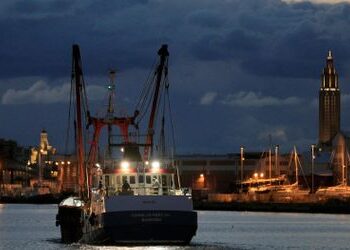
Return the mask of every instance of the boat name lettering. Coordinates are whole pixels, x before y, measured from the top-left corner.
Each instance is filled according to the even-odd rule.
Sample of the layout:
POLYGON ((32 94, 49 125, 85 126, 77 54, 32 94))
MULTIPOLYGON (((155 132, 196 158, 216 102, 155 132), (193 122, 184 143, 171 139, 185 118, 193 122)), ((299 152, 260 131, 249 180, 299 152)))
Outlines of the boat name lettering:
POLYGON ((161 222, 162 220, 162 218, 142 218, 141 221, 144 222, 161 222))
POLYGON ((135 213, 130 216, 132 217, 168 217, 171 215, 167 213, 135 213))
POLYGON ((144 200, 143 203, 146 204, 154 204, 157 202, 154 200, 144 200))

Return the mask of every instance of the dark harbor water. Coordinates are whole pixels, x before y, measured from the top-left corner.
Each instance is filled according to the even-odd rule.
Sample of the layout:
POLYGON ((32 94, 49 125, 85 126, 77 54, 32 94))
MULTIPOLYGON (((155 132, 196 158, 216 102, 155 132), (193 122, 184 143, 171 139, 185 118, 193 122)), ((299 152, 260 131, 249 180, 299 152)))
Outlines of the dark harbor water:
POLYGON ((197 234, 190 246, 182 247, 167 246, 143 247, 115 247, 93 246, 76 244, 68 245, 61 244, 59 240, 59 229, 55 225, 55 217, 57 210, 57 205, 0 205, 0 249, 92 249, 156 249, 274 249, 350 249, 350 215, 303 214, 271 213, 239 212, 199 211, 199 226, 197 234))

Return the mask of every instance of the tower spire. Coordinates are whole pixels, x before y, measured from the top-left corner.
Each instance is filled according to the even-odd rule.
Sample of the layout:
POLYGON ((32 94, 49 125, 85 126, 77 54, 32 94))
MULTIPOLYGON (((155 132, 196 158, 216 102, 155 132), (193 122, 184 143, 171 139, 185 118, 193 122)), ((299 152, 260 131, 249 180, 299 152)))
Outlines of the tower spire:
POLYGON ((321 87, 319 93, 319 146, 331 146, 332 140, 336 134, 340 131, 340 92, 338 84, 338 75, 335 69, 334 64, 334 60, 333 55, 331 50, 329 50, 326 60, 326 65, 323 70, 323 74, 321 76, 321 87))
POLYGON ((328 55, 327 60, 333 60, 332 51, 330 50, 328 50, 328 55))

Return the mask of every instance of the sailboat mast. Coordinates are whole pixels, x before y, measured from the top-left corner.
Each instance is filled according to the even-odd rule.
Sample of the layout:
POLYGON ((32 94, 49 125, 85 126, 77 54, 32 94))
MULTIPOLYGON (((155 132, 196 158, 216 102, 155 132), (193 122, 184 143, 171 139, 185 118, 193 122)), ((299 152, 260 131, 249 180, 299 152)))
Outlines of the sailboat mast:
POLYGON ((342 185, 345 185, 345 158, 344 160, 345 149, 344 144, 342 144, 341 151, 341 160, 342 176, 342 185))
POLYGON ((294 156, 295 168, 296 184, 298 187, 298 175, 299 177, 298 169, 298 165, 297 161, 298 163, 297 154, 296 148, 294 145, 294 156))
POLYGON ((271 159, 272 155, 271 157, 272 151, 271 153, 272 137, 270 133, 269 135, 269 175, 270 185, 272 185, 272 157, 271 159))
POLYGON ((269 174, 270 184, 272 184, 272 157, 271 146, 269 149, 269 174))
POLYGON ((75 81, 76 99, 76 144, 77 164, 79 180, 79 193, 81 197, 84 196, 85 192, 86 192, 84 184, 85 182, 84 157, 83 135, 82 120, 81 102, 82 84, 82 80, 81 82, 82 76, 81 59, 79 47, 76 43, 73 47, 73 68, 72 77, 75 81))

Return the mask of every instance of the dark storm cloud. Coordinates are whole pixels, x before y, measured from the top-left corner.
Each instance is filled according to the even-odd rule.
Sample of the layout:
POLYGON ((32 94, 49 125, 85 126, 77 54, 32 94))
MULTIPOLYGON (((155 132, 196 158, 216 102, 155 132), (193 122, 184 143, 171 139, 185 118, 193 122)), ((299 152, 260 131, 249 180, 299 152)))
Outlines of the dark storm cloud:
POLYGON ((85 57, 89 63, 87 67, 89 74, 99 74, 114 65, 122 65, 126 69, 134 67, 146 68, 150 63, 150 51, 154 51, 162 42, 169 42, 174 50, 179 50, 186 55, 192 54, 195 60, 215 60, 222 61, 237 60, 244 71, 253 74, 267 76, 274 75, 286 77, 314 77, 319 74, 319 58, 330 48, 340 52, 337 58, 342 61, 348 61, 350 35, 345 30, 350 24, 350 7, 346 4, 330 5, 315 5, 307 2, 294 4, 288 4, 278 0, 218 1, 148 1, 144 0, 134 1, 115 1, 111 2, 101 1, 22 1, 7 2, 1 9, 0 27, 3 38, 0 42, 0 66, 2 70, 1 77, 36 75, 44 75, 48 77, 57 77, 65 75, 67 71, 67 63, 70 59, 70 47, 72 43, 80 43, 85 57))
MULTIPOLYGON (((67 70, 70 60, 70 48, 73 43, 81 43, 83 58, 89 59, 91 63, 86 65, 91 75, 98 74, 115 65, 123 65, 127 68, 132 66, 134 67, 146 66, 146 53, 143 47, 154 42, 150 36, 137 34, 140 39, 131 39, 129 28, 126 24, 130 19, 122 18, 123 14, 118 15, 130 7, 134 9, 148 1, 118 1, 109 6, 103 1, 88 1, 72 3, 71 1, 66 2, 54 1, 20 1, 1 9, 3 14, 0 20, 0 28, 2 32, 2 38, 0 42, 0 65, 2 69, 1 77, 7 77, 35 75, 50 77, 61 77, 67 74, 67 70), (123 28, 110 29, 112 19, 115 26, 123 28)), ((135 19, 141 18, 135 15, 135 19)))
POLYGON ((190 14, 187 18, 189 23, 191 23, 200 26, 204 28, 216 28, 220 27, 224 24, 225 20, 221 15, 221 12, 214 10, 200 9, 202 10, 197 10, 190 14))
MULTIPOLYGON (((275 136, 278 143, 301 144, 315 143, 317 131, 317 105, 309 104, 317 97, 320 75, 328 49, 334 50, 335 64, 340 75, 341 88, 347 100, 350 90, 347 86, 346 68, 350 63, 350 35, 348 31, 350 24, 350 4, 321 5, 305 2, 290 4, 280 0, 187 0, 167 1, 163 0, 115 1, 92 0, 78 1, 60 1, 46 0, 24 1, 5 0, 0 3, 0 91, 2 103, 8 104, 0 106, 1 116, 13 119, 16 124, 26 123, 26 132, 1 122, 0 131, 27 144, 32 144, 40 127, 45 126, 52 134, 61 135, 62 128, 49 119, 65 119, 66 107, 61 104, 67 93, 71 62, 71 44, 80 43, 84 70, 90 86, 103 86, 108 69, 115 68, 120 72, 120 91, 129 97, 131 91, 138 90, 156 57, 157 50, 162 43, 169 43, 171 82, 176 120, 180 121, 177 125, 177 135, 180 151, 195 152, 199 150, 210 152, 222 152, 236 150, 242 144, 256 148, 268 142, 268 134, 275 136), (33 118, 26 115, 32 111, 36 113, 33 118), (207 145, 208 141, 213 141, 216 145, 207 145), (38 111, 39 107, 44 110, 42 114, 38 111)), ((346 115, 342 120, 345 125, 348 120, 346 115)))
MULTIPOLYGON (((349 61, 350 47, 349 48, 350 37, 346 30, 350 23, 348 12, 350 8, 349 4, 327 5, 315 5, 307 2, 290 5, 276 1, 241 1, 237 7, 238 11, 232 14, 231 21, 222 29, 213 30, 212 34, 199 38, 193 46, 193 55, 200 60, 229 60, 234 58, 241 62, 241 67, 249 73, 264 76, 298 77, 303 78, 308 77, 315 78, 319 76, 320 68, 320 58, 329 49, 339 52, 337 58, 343 64, 349 61)), ((338 68, 343 71, 342 67, 338 68)))

